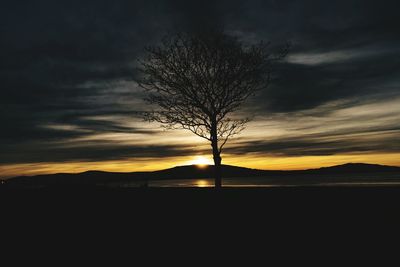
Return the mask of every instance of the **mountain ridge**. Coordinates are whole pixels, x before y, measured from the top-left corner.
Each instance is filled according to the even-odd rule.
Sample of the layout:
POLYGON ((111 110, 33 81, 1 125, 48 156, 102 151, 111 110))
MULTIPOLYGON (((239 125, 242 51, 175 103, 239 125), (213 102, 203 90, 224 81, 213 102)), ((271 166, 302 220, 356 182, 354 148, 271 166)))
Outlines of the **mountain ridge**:
MULTIPOLYGON (((214 165, 206 165, 202 167, 195 165, 184 165, 156 171, 140 172, 108 172, 95 170, 91 170, 80 173, 65 173, 47 174, 31 176, 21 176, 10 178, 4 184, 41 185, 39 184, 50 185, 63 185, 67 184, 82 185, 105 184, 112 183, 125 183, 135 181, 160 180, 193 179, 210 178, 213 174, 214 165)), ((228 165, 222 165, 222 170, 224 177, 228 178, 245 177, 280 177, 284 178, 300 176, 337 175, 355 174, 388 173, 400 173, 400 167, 375 164, 361 163, 347 163, 344 164, 305 170, 264 170, 228 165)))

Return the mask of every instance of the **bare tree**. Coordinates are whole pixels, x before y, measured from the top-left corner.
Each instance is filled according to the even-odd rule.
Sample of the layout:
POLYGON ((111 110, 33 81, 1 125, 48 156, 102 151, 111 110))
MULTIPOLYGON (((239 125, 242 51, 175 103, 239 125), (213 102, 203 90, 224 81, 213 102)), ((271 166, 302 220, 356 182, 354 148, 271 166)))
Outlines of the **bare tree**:
POLYGON ((237 38, 221 32, 206 33, 182 33, 168 36, 164 38, 160 45, 147 47, 145 57, 140 60, 142 76, 137 83, 147 91, 146 101, 157 106, 158 110, 145 113, 145 120, 159 122, 169 129, 183 128, 211 142, 215 173, 215 188, 221 188, 221 152, 228 139, 239 133, 243 130, 248 118, 234 118, 230 115, 239 109, 245 100, 259 90, 266 88, 270 83, 273 63, 286 55, 287 51, 287 46, 274 53, 268 52, 269 44, 261 42, 259 44, 246 46, 237 38))

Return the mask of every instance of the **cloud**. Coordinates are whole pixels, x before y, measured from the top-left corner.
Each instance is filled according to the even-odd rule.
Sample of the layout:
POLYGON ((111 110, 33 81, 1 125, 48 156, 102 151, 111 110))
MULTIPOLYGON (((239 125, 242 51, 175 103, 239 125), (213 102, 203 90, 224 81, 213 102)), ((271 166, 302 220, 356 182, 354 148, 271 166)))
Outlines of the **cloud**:
POLYGON ((135 61, 142 53, 144 46, 158 41, 165 32, 180 30, 196 30, 212 27, 221 27, 247 41, 269 40, 278 45, 289 40, 293 45, 290 55, 278 65, 275 83, 249 102, 242 111, 248 115, 256 114, 257 127, 248 129, 246 140, 240 139, 230 147, 232 153, 272 153, 290 155, 303 152, 322 155, 354 151, 365 152, 398 150, 397 128, 399 111, 387 103, 399 96, 400 80, 400 63, 398 59, 400 40, 397 27, 400 23, 395 1, 337 1, 325 2, 308 0, 268 1, 187 1, 125 0, 109 1, 101 0, 80 2, 43 0, 23 4, 12 1, 3 2, 0 14, 0 119, 2 126, 0 133, 1 158, 0 163, 13 162, 63 161, 76 159, 101 160, 112 158, 160 156, 181 155, 200 149, 191 147, 188 142, 165 144, 164 140, 176 134, 164 135, 155 125, 149 126, 136 118, 137 111, 143 110, 142 93, 132 80, 135 76, 135 61), (88 144, 81 140, 124 133, 135 137, 126 144, 115 138, 88 144), (357 131, 349 126, 355 122, 367 137, 361 140, 354 137, 357 131), (268 134, 273 131, 290 135, 273 137, 268 134), (380 117, 362 113, 373 110, 380 117))
POLYGON ((353 153, 400 153, 400 98, 397 96, 390 99, 355 101, 340 101, 336 103, 332 103, 310 110, 299 112, 288 112, 271 115, 267 117, 259 117, 246 129, 246 136, 234 141, 225 151, 230 154, 239 154, 258 153, 266 155, 285 156, 332 155, 353 153))

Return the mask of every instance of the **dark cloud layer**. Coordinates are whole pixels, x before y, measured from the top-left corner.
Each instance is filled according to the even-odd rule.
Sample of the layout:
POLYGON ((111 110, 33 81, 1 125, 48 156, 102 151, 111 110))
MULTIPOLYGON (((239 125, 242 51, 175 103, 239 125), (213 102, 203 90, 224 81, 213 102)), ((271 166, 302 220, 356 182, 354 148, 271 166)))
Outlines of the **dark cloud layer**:
POLYGON ((364 153, 368 154, 375 153, 396 153, 400 151, 400 127, 394 127, 389 129, 370 130, 370 136, 386 134, 386 138, 376 138, 371 142, 372 138, 366 141, 361 138, 353 136, 358 132, 353 132, 316 134, 307 136, 279 138, 271 140, 263 140, 239 142, 234 146, 225 151, 231 154, 241 155, 249 153, 258 153, 276 156, 323 156, 339 154, 364 153))
POLYGON ((32 142, 28 143, 20 143, 16 145, 4 145, 5 149, 10 151, 9 153, 0 155, 0 159, 2 163, 16 163, 27 162, 31 163, 48 162, 79 161, 97 161, 120 160, 131 158, 151 158, 155 155, 160 158, 167 157, 185 156, 189 154, 193 154, 198 152, 192 149, 177 147, 173 145, 160 145, 144 146, 139 144, 132 146, 115 144, 106 142, 101 144, 101 146, 98 141, 93 143, 83 142, 79 146, 70 148, 62 145, 63 144, 48 144, 44 147, 37 143, 32 142))
MULTIPOLYGON (((167 31, 203 29, 209 27, 219 27, 248 41, 263 39, 279 44, 289 40, 293 45, 290 56, 277 66, 279 70, 276 83, 251 102, 259 114, 302 112, 335 101, 352 99, 354 104, 375 99, 389 99, 399 94, 400 78, 400 18, 396 1, 326 1, 296 0, 282 1, 268 0, 237 1, 129 0, 55 1, 45 0, 41 1, 3 1, 0 12, 0 117, 2 128, 0 132, 0 145, 2 149, 0 163, 21 162, 54 161, 81 159, 102 160, 107 153, 113 158, 148 156, 150 152, 162 156, 187 153, 185 146, 163 146, 155 145, 141 154, 142 146, 137 147, 107 144, 87 147, 83 145, 72 152, 66 152, 64 147, 50 145, 54 140, 65 141, 95 133, 124 132, 147 134, 140 126, 126 126, 114 121, 93 118, 104 116, 118 116, 127 119, 134 117, 135 111, 141 109, 140 95, 133 83, 135 60, 141 53, 144 46, 155 42, 167 31), (72 125, 76 127, 68 130, 45 126, 62 124, 72 125), (81 158, 82 150, 87 154, 81 158)), ((290 147, 294 146, 300 150, 310 145, 302 140, 294 141, 272 143, 247 142, 239 151, 244 152, 256 149, 292 154, 290 147)), ((323 154, 335 154, 353 149, 352 143, 341 144, 317 142, 323 154), (335 147, 334 151, 321 149, 325 147, 335 147)), ((391 146, 382 141, 380 149, 400 151, 398 146, 391 146)))

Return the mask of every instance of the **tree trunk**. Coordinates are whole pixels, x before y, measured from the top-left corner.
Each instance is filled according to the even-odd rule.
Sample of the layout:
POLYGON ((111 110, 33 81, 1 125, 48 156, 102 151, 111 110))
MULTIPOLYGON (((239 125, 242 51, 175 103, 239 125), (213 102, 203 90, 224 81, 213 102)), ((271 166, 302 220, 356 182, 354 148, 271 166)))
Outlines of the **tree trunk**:
POLYGON ((215 153, 213 151, 214 167, 215 183, 215 187, 216 189, 220 189, 222 186, 222 181, 221 164, 221 160, 222 160, 220 156, 219 152, 215 153))
POLYGON ((219 190, 222 186, 222 178, 221 163, 222 159, 220 155, 219 147, 218 146, 217 128, 216 119, 212 120, 211 134, 212 138, 211 144, 213 153, 214 164, 214 168, 215 188, 219 190))

